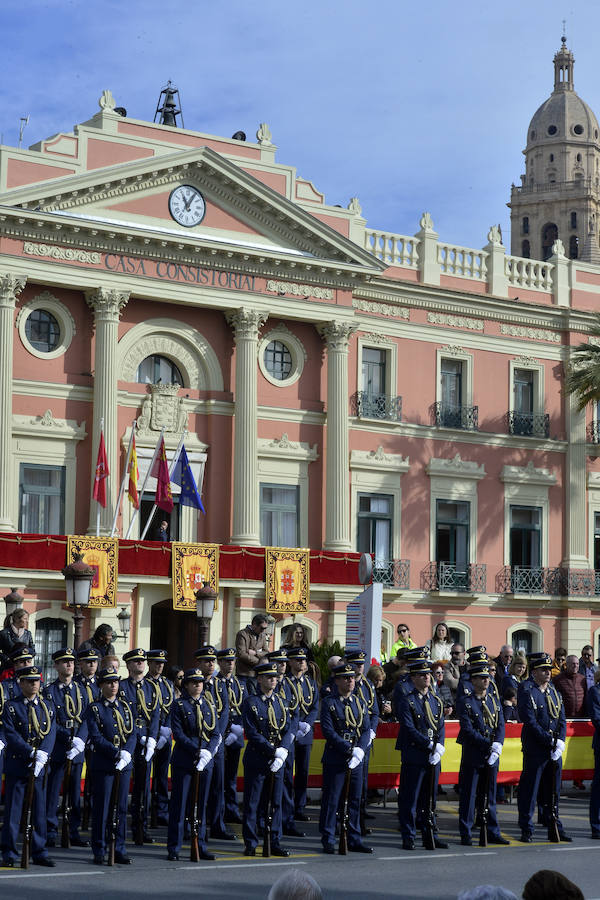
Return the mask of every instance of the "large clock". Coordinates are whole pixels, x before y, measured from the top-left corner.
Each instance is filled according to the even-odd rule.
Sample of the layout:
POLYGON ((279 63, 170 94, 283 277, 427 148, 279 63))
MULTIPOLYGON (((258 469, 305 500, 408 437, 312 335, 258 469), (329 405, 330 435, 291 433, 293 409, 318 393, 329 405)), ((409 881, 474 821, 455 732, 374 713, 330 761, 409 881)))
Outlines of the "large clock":
POLYGON ((198 189, 190 185, 180 185, 171 192, 169 199, 169 211, 174 220, 179 224, 186 227, 193 227, 199 224, 203 220, 206 210, 206 205, 203 197, 198 189))

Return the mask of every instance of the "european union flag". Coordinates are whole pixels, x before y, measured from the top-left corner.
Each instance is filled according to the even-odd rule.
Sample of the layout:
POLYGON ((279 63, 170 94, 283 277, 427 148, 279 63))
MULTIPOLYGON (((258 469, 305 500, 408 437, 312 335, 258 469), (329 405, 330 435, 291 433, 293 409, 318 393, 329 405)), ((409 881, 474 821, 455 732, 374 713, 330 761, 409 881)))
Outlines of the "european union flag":
POLYGON ((199 494, 197 487, 189 462, 186 451, 184 446, 182 446, 181 452, 171 477, 171 481, 176 484, 180 485, 181 489, 179 500, 180 505, 195 507, 204 513, 206 512, 199 494))

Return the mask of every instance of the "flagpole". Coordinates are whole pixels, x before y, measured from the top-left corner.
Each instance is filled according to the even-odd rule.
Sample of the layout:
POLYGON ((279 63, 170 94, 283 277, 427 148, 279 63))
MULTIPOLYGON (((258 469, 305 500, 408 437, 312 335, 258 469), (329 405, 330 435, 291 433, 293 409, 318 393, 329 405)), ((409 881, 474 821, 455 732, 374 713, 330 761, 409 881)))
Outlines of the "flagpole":
MULTIPOLYGON (((171 480, 171 476, 179 459, 183 445, 185 437, 188 434, 187 429, 184 429, 178 446, 175 453, 169 472, 169 477, 171 480)), ((148 518, 144 529, 140 539, 144 539, 158 505, 154 503, 148 518)))
POLYGON ((132 429, 127 453, 125 469, 116 506, 111 532, 111 537, 114 535, 119 511, 123 496, 129 468, 134 436, 135 434, 136 421, 134 418, 132 425, 132 429))
MULTIPOLYGON (((100 515, 101 517, 100 508, 101 503, 97 499, 96 531, 96 537, 99 538, 100 528, 100 515)), ((101 443, 103 438, 104 420, 103 416, 100 420, 100 441, 101 443)))
POLYGON ((125 539, 129 538, 133 526, 137 517, 137 515, 141 507, 141 500, 149 477, 160 448, 161 441, 163 437, 166 426, 163 426, 160 433, 155 449, 154 453, 146 473, 139 496, 140 502, 138 509, 135 509, 126 534, 125 539))

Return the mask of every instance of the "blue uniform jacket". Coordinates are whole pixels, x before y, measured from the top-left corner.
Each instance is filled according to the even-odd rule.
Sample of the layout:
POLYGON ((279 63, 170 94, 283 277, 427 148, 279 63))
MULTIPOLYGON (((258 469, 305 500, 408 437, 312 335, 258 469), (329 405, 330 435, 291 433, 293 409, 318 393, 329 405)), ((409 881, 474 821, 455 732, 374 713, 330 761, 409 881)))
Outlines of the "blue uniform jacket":
POLYGON ((151 682, 159 692, 158 696, 159 710, 159 726, 171 728, 171 712, 174 699, 174 691, 170 681, 161 674, 155 678, 149 676, 147 680, 151 682))
POLYGON ((312 729, 318 717, 319 711, 319 698, 318 689, 313 679, 304 673, 299 679, 294 676, 288 676, 284 679, 289 685, 291 690, 294 691, 298 699, 298 705, 297 710, 298 718, 298 722, 306 722, 312 728, 305 736, 301 736, 297 731, 296 742, 300 745, 309 745, 313 739, 313 734, 312 729))
MULTIPOLYGON (((218 674, 217 679, 224 684, 228 691, 229 709, 229 720, 226 731, 229 734, 231 724, 243 726, 242 717, 242 708, 243 702, 247 694, 246 684, 242 682, 233 674, 229 677, 218 674)), ((228 746, 243 748, 244 744, 244 738, 243 734, 228 746)))
POLYGON ((600 749, 600 686, 596 684, 588 690, 586 699, 588 712, 595 730, 592 746, 595 751, 600 749))
POLYGON ((160 707, 157 686, 146 677, 137 682, 129 678, 120 681, 120 696, 128 702, 135 711, 135 729, 139 740, 144 736, 157 739, 158 735, 160 714, 160 707), (147 714, 143 708, 137 697, 138 688, 143 692, 147 714))
POLYGON ((205 679, 204 684, 204 693, 211 695, 217 712, 219 733, 223 736, 226 732, 229 721, 229 696, 227 687, 220 678, 213 674, 210 679, 205 679))
POLYGON ((122 698, 118 697, 114 702, 102 698, 88 705, 86 712, 86 718, 89 734, 90 745, 93 755, 92 765, 97 772, 112 773, 119 758, 119 750, 126 750, 133 756, 137 740, 134 707, 122 698), (123 736, 118 727, 121 720, 124 725, 123 736))
POLYGON ((290 719, 290 727, 293 737, 291 743, 297 738, 298 732, 298 727, 300 719, 299 714, 299 705, 298 696, 294 688, 289 681, 287 677, 283 677, 281 681, 276 685, 275 690, 282 699, 287 709, 290 719))
POLYGON ((41 734, 37 735, 34 723, 29 718, 28 708, 29 704, 21 693, 13 699, 6 701, 3 716, 3 724, 6 742, 5 759, 5 774, 20 777, 27 777, 32 753, 32 741, 36 740, 37 748, 51 755, 56 737, 55 711, 51 701, 38 696, 34 708, 41 734))
POLYGON ((457 701, 457 714, 460 724, 460 729, 457 742, 463 746, 462 758, 465 763, 478 768, 484 765, 488 757, 492 742, 504 743, 505 729, 503 712, 493 693, 487 692, 483 700, 478 699, 470 688, 465 688, 465 692, 457 701), (484 714, 484 705, 489 713, 484 714))
POLYGON ((430 742, 444 744, 445 736, 445 727, 442 702, 436 695, 429 692, 424 696, 419 693, 413 685, 413 689, 401 697, 399 708, 400 729, 395 749, 401 750, 403 763, 413 763, 419 765, 425 765, 428 761, 430 742))
POLYGON ((185 694, 175 700, 171 709, 171 725, 175 742, 170 765, 182 768, 188 772, 192 770, 199 757, 199 749, 206 749, 214 755, 220 744, 220 733, 218 720, 212 699, 201 694, 197 701, 185 694), (199 725, 196 710, 196 704, 200 707, 202 718, 202 735, 199 734, 199 725))
POLYGON ((81 674, 77 674, 74 679, 79 684, 85 689, 86 695, 89 703, 100 698, 101 692, 100 687, 97 682, 96 677, 88 678, 81 674))
POLYGON ((375 689, 371 681, 364 675, 356 681, 354 692, 360 696, 366 708, 370 722, 370 729, 376 732, 380 719, 380 712, 375 689))
POLYGON ((280 747, 289 750, 293 740, 292 720, 284 700, 275 690, 270 700, 261 694, 247 696, 242 705, 242 716, 244 729, 248 743, 246 753, 255 754, 263 758, 267 763, 273 760, 276 748, 280 747), (275 725, 269 715, 269 705, 272 705, 275 725))
POLYGON ((517 697, 517 706, 522 725, 521 737, 523 752, 540 759, 549 759, 556 738, 564 740, 566 733, 566 719, 563 702, 560 694, 552 684, 548 685, 547 693, 553 708, 557 713, 551 712, 544 693, 539 688, 534 681, 528 679, 519 685, 517 697))
POLYGON ((367 710, 359 696, 355 693, 350 694, 347 704, 340 696, 336 688, 327 696, 322 698, 320 716, 321 728, 326 741, 322 759, 324 765, 346 765, 350 758, 354 745, 366 752, 370 743, 370 720, 367 710))
MULTIPOLYGON (((45 698, 49 698, 53 702, 55 709, 55 718, 57 731, 55 744, 52 755, 54 760, 64 760, 71 745, 71 737, 78 736, 85 744, 88 738, 88 727, 85 718, 85 711, 88 705, 87 695, 84 688, 73 681, 68 688, 57 679, 44 689, 43 694, 45 698)), ((83 762, 84 750, 74 758, 74 763, 83 762)))

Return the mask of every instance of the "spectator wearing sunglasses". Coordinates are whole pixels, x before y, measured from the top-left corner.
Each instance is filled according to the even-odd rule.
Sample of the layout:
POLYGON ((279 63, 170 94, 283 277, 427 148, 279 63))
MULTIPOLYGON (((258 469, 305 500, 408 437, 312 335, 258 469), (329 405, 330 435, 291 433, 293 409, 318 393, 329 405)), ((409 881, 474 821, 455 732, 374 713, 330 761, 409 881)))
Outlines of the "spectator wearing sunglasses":
POLYGON ((595 665, 593 658, 593 648, 591 645, 587 645, 582 648, 581 657, 579 661, 579 674, 584 675, 586 680, 586 686, 588 691, 594 684, 594 675, 598 667, 595 665))
POLYGON ((402 623, 397 626, 397 632, 398 638, 392 647, 390 654, 391 658, 395 657, 400 649, 414 649, 417 645, 412 639, 410 635, 410 630, 408 624, 402 623))

